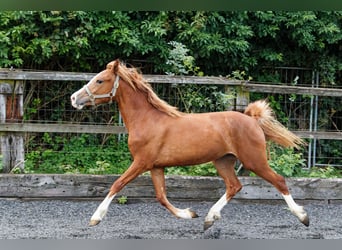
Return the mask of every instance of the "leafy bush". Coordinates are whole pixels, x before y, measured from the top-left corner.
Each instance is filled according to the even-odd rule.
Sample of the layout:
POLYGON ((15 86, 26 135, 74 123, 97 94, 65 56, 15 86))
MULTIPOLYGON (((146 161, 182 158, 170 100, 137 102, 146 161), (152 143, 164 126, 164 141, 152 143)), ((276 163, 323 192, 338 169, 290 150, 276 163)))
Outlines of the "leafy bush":
POLYGON ((60 136, 50 137, 47 132, 44 136, 46 144, 44 148, 41 146, 35 148, 26 153, 25 172, 30 173, 73 173, 96 174, 121 174, 128 168, 131 162, 131 156, 128 150, 126 142, 117 142, 117 138, 113 135, 108 144, 102 145, 99 143, 94 143, 94 135, 83 134, 78 137, 73 137, 68 141, 60 136), (49 144, 51 148, 47 148, 49 144))
POLYGON ((302 153, 295 152, 294 149, 290 148, 283 149, 283 148, 273 146, 273 147, 270 152, 270 156, 269 163, 270 167, 272 168, 278 173, 285 177, 290 177, 301 176, 302 174, 303 168, 305 168, 306 167, 305 160, 302 153))
POLYGON ((153 65, 153 72, 164 72, 168 70, 169 47, 170 40, 183 44, 193 58, 195 63, 205 74, 218 75, 225 75, 235 69, 247 70, 250 76, 266 66, 294 65, 314 68, 324 73, 322 83, 333 83, 337 80, 336 71, 342 69, 341 53, 338 47, 342 39, 341 30, 341 11, 303 11, 297 12, 277 11, 115 11, 4 11, 0 13, 0 67, 17 67, 68 71, 72 70, 79 71, 92 70, 96 72, 110 61, 117 57, 127 60, 145 60, 153 65))
POLYGON ((180 175, 199 176, 217 176, 217 172, 213 164, 211 163, 206 163, 204 164, 197 165, 193 166, 179 167, 172 167, 166 168, 165 173, 165 174, 174 175, 180 175))
POLYGON ((187 75, 192 73, 194 75, 203 75, 203 72, 199 72, 199 67, 194 66, 194 57, 189 55, 187 55, 189 51, 184 44, 174 41, 167 43, 174 47, 169 51, 169 55, 166 64, 169 65, 169 69, 166 72, 166 74, 171 75, 187 75))
MULTIPOLYGON (((40 146, 33 149, 26 153, 25 173, 59 173, 102 174, 122 174, 130 165, 132 160, 125 140, 118 142, 116 137, 113 135, 108 144, 105 145, 90 143, 94 139, 92 135, 82 134, 81 136, 72 138, 68 141, 57 136, 53 137, 46 133, 44 137, 45 142, 50 142, 51 148, 43 148, 40 146)), ((324 168, 315 167, 310 170, 302 170, 305 165, 305 160, 300 152, 296 152, 292 149, 285 149, 272 145, 271 147, 269 165, 278 173, 286 177, 307 177, 330 178, 342 178, 342 170, 327 166, 324 168)), ((205 176, 217 176, 217 172, 212 163, 207 163, 194 166, 179 167, 170 167, 165 169, 165 174, 172 175, 205 176)), ((250 176, 255 176, 252 172, 250 176)))
POLYGON ((330 166, 325 166, 327 167, 314 167, 312 168, 308 171, 303 171, 302 176, 302 177, 321 178, 342 178, 342 169, 335 168, 330 166))

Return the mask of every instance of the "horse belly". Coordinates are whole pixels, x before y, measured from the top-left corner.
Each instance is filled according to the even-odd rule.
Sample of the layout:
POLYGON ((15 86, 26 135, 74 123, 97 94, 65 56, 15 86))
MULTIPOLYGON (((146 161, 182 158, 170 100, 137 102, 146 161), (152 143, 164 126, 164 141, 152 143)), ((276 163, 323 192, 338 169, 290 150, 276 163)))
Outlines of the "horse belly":
POLYGON ((223 156, 223 155, 227 154, 227 146, 225 140, 221 136, 212 134, 212 131, 209 133, 203 130, 203 127, 199 133, 195 133, 193 129, 191 133, 184 133, 174 134, 168 138, 159 151, 155 165, 160 166, 175 166, 194 165, 212 161, 223 156))

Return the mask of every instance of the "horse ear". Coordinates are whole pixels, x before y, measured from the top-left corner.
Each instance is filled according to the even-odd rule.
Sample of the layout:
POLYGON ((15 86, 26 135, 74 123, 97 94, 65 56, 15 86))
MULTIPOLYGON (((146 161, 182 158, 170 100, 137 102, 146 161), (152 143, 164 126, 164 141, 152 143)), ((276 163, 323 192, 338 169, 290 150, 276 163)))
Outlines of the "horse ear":
POLYGON ((118 70, 118 68, 120 64, 120 63, 119 59, 116 59, 113 63, 112 70, 114 74, 116 74, 118 70))
POLYGON ((119 65, 120 65, 120 60, 118 59, 115 60, 107 64, 106 69, 110 70, 115 74, 117 73, 119 65))

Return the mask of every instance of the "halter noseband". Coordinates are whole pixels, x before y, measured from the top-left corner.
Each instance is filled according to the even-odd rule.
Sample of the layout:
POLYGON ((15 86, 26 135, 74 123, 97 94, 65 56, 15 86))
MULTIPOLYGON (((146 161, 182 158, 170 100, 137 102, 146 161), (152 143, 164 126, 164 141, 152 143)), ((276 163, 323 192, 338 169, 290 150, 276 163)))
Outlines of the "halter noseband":
POLYGON ((107 94, 97 95, 92 94, 88 87, 88 84, 84 85, 84 87, 91 101, 93 106, 95 106, 95 100, 97 99, 106 98, 110 98, 110 101, 107 103, 111 104, 112 102, 112 97, 114 97, 119 86, 119 82, 120 78, 118 74, 115 79, 112 90, 108 93, 107 94))

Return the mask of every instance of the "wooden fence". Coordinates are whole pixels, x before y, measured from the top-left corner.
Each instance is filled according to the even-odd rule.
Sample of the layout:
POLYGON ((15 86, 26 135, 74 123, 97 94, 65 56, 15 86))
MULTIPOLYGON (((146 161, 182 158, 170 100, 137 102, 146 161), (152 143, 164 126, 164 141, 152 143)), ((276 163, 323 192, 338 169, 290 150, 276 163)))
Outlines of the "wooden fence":
MULTIPOLYGON (((3 152, 9 152, 3 155, 3 165, 4 173, 16 166, 22 167, 24 162, 22 133, 33 132, 80 133, 107 133, 118 134, 127 132, 123 126, 91 125, 82 125, 63 122, 63 124, 45 124, 23 122, 22 118, 23 116, 23 94, 22 90, 23 86, 27 80, 34 81, 88 81, 95 75, 91 73, 53 72, 39 72, 8 70, 0 70, 0 120, 1 146, 3 152)), ((273 93, 338 97, 342 97, 342 89, 329 88, 307 87, 291 86, 284 84, 271 84, 233 80, 223 77, 205 77, 183 76, 149 75, 144 75, 145 79, 150 83, 169 84, 203 84, 224 85, 229 87, 238 88, 243 92, 273 93)), ((342 132, 306 131, 292 131, 301 137, 315 139, 327 139, 342 140, 342 132)))
MULTIPOLYGON (((92 199, 97 198, 102 199, 108 192, 111 185, 119 176, 117 175, 104 175, 52 174, 48 175, 18 174, 14 175, 4 174, 0 174, 0 198, 38 199, 92 199)), ((166 184, 169 198, 173 200, 202 201, 217 201, 225 191, 225 186, 221 177, 198 177, 176 176, 166 176, 166 184)), ((315 202, 336 203, 341 203, 342 199, 341 184, 342 186, 342 179, 297 178, 288 178, 287 183, 291 192, 296 200, 315 202)), ((261 178, 255 177, 239 177, 243 187, 241 191, 234 197, 234 201, 259 200, 272 200, 274 201, 283 199, 279 192, 270 184, 261 178)), ((127 196, 129 201, 136 200, 144 200, 155 199, 155 194, 152 182, 150 176, 139 176, 128 185, 120 192, 119 196, 127 196)))

